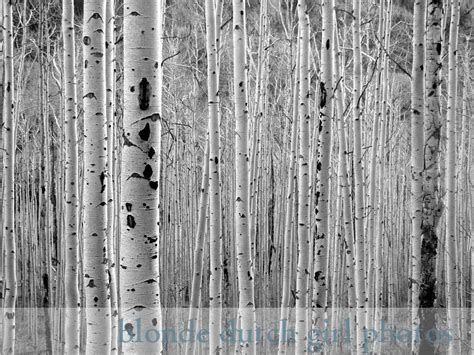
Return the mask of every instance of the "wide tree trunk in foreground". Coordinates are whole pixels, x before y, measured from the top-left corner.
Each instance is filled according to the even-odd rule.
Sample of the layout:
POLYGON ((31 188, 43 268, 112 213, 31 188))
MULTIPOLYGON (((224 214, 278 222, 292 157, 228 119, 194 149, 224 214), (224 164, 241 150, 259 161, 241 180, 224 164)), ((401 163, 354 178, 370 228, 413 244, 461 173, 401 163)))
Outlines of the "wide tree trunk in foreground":
POLYGON ((161 318, 159 260, 160 226, 159 211, 161 137, 162 57, 162 27, 163 5, 161 0, 149 0, 137 2, 133 0, 125 0, 124 5, 124 100, 122 169, 121 176, 121 227, 120 250, 120 303, 123 321, 119 328, 129 342, 122 343, 122 351, 126 353, 160 353, 162 345, 160 341, 151 341, 137 342, 140 323, 143 330, 161 329, 161 318))

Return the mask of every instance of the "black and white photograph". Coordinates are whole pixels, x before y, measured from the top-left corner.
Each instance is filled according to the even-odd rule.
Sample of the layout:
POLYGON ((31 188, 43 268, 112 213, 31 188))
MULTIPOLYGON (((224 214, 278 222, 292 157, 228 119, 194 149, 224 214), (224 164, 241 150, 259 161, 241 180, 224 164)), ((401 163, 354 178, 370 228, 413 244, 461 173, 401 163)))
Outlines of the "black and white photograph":
POLYGON ((0 0, 0 355, 138 355, 157 354, 184 355, 267 354, 386 355, 474 355, 474 0, 0 0))

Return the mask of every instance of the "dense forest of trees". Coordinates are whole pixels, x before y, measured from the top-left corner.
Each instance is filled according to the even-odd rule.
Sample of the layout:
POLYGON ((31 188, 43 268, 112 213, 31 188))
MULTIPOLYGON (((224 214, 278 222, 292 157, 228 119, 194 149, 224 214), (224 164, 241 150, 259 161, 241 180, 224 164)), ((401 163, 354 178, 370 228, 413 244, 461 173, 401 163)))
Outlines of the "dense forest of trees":
POLYGON ((322 353, 339 354, 474 354, 474 159, 473 82, 474 4, 469 0, 165 0, 1 0, 0 76, 1 108, 0 129, 0 346, 2 354, 224 354, 229 353, 264 354, 322 353))

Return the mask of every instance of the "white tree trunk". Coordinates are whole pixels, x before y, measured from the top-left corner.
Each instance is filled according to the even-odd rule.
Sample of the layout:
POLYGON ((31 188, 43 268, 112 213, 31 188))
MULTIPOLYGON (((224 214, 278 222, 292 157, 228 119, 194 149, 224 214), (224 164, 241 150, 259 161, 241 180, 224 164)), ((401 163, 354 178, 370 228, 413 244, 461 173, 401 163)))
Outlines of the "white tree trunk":
POLYGON ((314 278, 316 282, 316 307, 321 308, 326 308, 327 286, 327 252, 329 229, 329 210, 330 188, 329 184, 330 178, 331 136, 331 123, 333 115, 333 82, 332 53, 334 44, 333 40, 334 28, 333 14, 334 0, 324 0, 322 4, 322 19, 323 23, 322 32, 321 57, 321 75, 319 95, 319 131, 317 152, 318 152, 316 169, 317 179, 317 189, 315 193, 316 222, 315 245, 315 255, 314 278))
POLYGON ((65 276, 64 284, 65 292, 65 346, 64 350, 66 354, 78 354, 80 349, 80 319, 79 308, 80 302, 78 284, 78 210, 79 206, 78 191, 78 158, 77 135, 77 108, 76 99, 77 85, 76 79, 74 13, 74 7, 73 0, 63 0, 62 28, 64 43, 64 89, 65 93, 64 108, 65 144, 66 145, 64 166, 65 176, 64 208, 65 214, 64 232, 65 236, 65 268, 64 272, 65 276))
POLYGON ((13 66, 13 25, 12 2, 9 0, 3 0, 4 9, 3 34, 4 41, 5 66, 3 108, 3 142, 4 146, 3 175, 3 224, 4 256, 3 261, 5 280, 4 279, 3 328, 3 354, 13 354, 15 351, 15 345, 16 333, 15 326, 16 322, 15 309, 17 293, 16 256, 15 216, 15 183, 14 178, 15 156, 15 127, 13 119, 13 112, 14 108, 13 97, 14 89, 13 66))
POLYGON ((353 49, 354 53, 353 58, 353 93, 352 98, 354 147, 353 154, 355 194, 354 204, 355 232, 354 236, 356 256, 355 285, 356 291, 357 313, 356 333, 357 339, 357 352, 360 353, 364 351, 363 337, 364 337, 363 329, 365 319, 363 309, 366 303, 365 282, 365 259, 364 213, 364 203, 363 199, 364 193, 363 168, 362 155, 361 114, 360 102, 362 102, 361 97, 361 75, 362 67, 361 58, 360 21, 361 13, 359 0, 353 0, 352 4, 353 26, 353 49))
MULTIPOLYGON (((423 131, 424 89, 424 33, 426 0, 418 0, 414 2, 413 39, 413 54, 411 96, 411 209, 410 213, 411 221, 411 292, 412 326, 415 330, 419 325, 419 298, 420 286, 421 248, 423 196, 422 187, 423 182, 422 177, 424 165, 424 157, 423 150, 424 146, 423 131)), ((418 345, 414 336, 412 342, 412 352, 417 352, 418 345)))
POLYGON ((459 354, 460 350, 459 337, 458 298, 456 275, 457 271, 456 248, 456 154, 457 145, 456 140, 456 115, 457 93, 457 54, 459 11, 460 4, 458 0, 451 0, 451 19, 449 35, 448 56, 448 96, 447 119, 447 148, 446 183, 446 191, 447 195, 446 212, 446 297, 448 312, 448 317, 447 324, 449 329, 452 329, 453 339, 449 345, 449 354, 459 354))
MULTIPOLYGON (((254 334, 255 324, 254 279, 249 230, 249 158, 248 135, 248 113, 247 90, 245 25, 245 4, 243 0, 233 0, 233 48, 234 70, 234 86, 235 114, 236 125, 235 130, 235 171, 236 175, 235 182, 235 229, 239 299, 239 318, 241 327, 244 331, 254 334)), ((246 338, 240 346, 243 353, 255 354, 255 337, 252 339, 246 338)))
POLYGON ((299 137, 300 135, 298 161, 299 165, 298 176, 298 232, 296 282, 296 323, 295 330, 296 342, 295 354, 301 354, 306 351, 307 341, 307 312, 309 292, 308 284, 309 270, 310 229, 309 212, 309 161, 310 143, 309 134, 310 130, 309 101, 309 53, 310 45, 309 41, 310 31, 310 25, 307 5, 306 0, 300 0, 298 4, 300 60, 299 71, 299 137))
POLYGON ((116 58, 115 43, 115 0, 107 0, 106 11, 106 84, 107 100, 106 104, 107 128, 107 181, 106 185, 107 191, 107 245, 108 273, 110 280, 111 325, 111 353, 117 353, 118 349, 117 337, 118 331, 118 305, 116 255, 117 241, 116 216, 115 206, 116 204, 116 180, 114 163, 115 159, 115 136, 116 138, 115 123, 116 118, 115 113, 115 99, 116 93, 115 82, 116 78, 115 73, 116 58))
POLYGON ((124 353, 161 353, 162 343, 153 339, 139 342, 139 321, 144 331, 161 330, 161 303, 160 298, 159 251, 160 235, 159 230, 161 130, 162 64, 162 27, 163 5, 162 1, 149 0, 137 2, 132 0, 125 0, 124 5, 124 108, 123 129, 124 129, 121 179, 121 203, 120 276, 120 305, 122 312, 123 324, 119 329, 130 341, 121 345, 124 353))
POLYGON ((106 109, 105 32, 106 4, 100 0, 86 0, 84 4, 84 28, 83 32, 84 72, 83 102, 84 110, 84 185, 83 208, 84 260, 84 278, 87 334, 86 353, 108 353, 110 349, 110 309, 109 278, 107 274, 107 196, 106 185, 107 163, 106 126, 106 109))

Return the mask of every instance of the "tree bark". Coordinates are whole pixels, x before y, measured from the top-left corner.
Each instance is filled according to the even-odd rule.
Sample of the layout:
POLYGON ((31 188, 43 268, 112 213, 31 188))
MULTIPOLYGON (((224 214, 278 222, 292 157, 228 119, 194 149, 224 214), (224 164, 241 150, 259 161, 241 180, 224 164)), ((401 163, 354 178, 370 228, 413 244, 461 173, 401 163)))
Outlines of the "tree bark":
MULTIPOLYGON (((235 120, 236 120, 235 135, 235 209, 234 214, 235 222, 237 265, 239 296, 239 316, 241 329, 254 335, 255 327, 254 275, 249 232, 249 168, 248 123, 247 82, 246 68, 245 5, 244 0, 233 0, 233 40, 234 80, 235 120)), ((255 354, 255 337, 245 339, 240 345, 242 353, 255 354)))
POLYGON ((309 53, 310 45, 309 41, 310 31, 310 25, 307 5, 306 0, 300 0, 298 4, 300 58, 299 69, 299 137, 300 135, 298 161, 299 166, 298 173, 298 230, 296 281, 296 290, 295 294, 296 302, 296 321, 295 332, 296 342, 295 354, 301 354, 306 351, 307 333, 307 312, 309 292, 308 282, 309 274, 309 256, 310 242, 309 235, 310 231, 309 208, 309 164, 310 142, 309 136, 310 128, 309 103, 309 53))
POLYGON ((456 206, 456 151, 457 147, 456 136, 456 116, 457 94, 457 61, 459 10, 460 4, 459 0, 451 0, 451 19, 449 35, 448 56, 448 82, 447 135, 446 192, 447 196, 446 205, 446 296, 448 315, 447 324, 449 329, 453 329, 453 335, 454 339, 449 343, 449 354, 460 354, 458 308, 457 275, 456 243, 457 239, 456 232, 456 219, 457 215, 456 206))
POLYGON ((14 108, 13 97, 14 90, 13 63, 13 25, 12 2, 8 0, 3 0, 4 16, 4 26, 3 30, 5 63, 5 74, 4 79, 5 87, 3 99, 3 141, 4 145, 3 174, 3 186, 4 190, 3 197, 3 224, 4 256, 3 260, 4 264, 4 288, 3 317, 3 354, 11 354, 15 353, 15 346, 16 332, 15 328, 16 320, 15 310, 17 294, 16 255, 15 212, 15 183, 14 178, 15 156, 15 127, 13 119, 13 112, 14 108))
POLYGON ((149 329, 161 329, 161 313, 159 264, 160 224, 160 187, 162 96, 162 29, 163 1, 150 0, 138 2, 131 0, 125 0, 124 6, 124 99, 122 171, 121 176, 121 199, 122 203, 121 218, 120 263, 120 303, 124 325, 118 328, 132 341, 122 343, 122 352, 145 353, 159 353, 163 350, 161 341, 154 342, 148 341, 138 342, 138 321, 149 329))
MULTIPOLYGON (((424 129, 424 160, 423 183, 423 209, 421 255, 420 286, 419 294, 421 339, 426 339, 423 335, 427 331, 435 327, 435 320, 432 308, 437 297, 436 280, 436 264, 438 244, 437 227, 441 214, 442 208, 439 198, 439 178, 440 174, 439 165, 441 125, 440 114, 440 95, 442 60, 440 56, 442 47, 441 24, 443 12, 443 0, 428 1, 426 32, 425 84, 424 129)), ((431 342, 422 341, 420 345, 420 353, 433 352, 434 348, 431 342)))
POLYGON ((63 0, 62 28, 64 45, 64 89, 65 93, 64 110, 65 143, 66 147, 64 160, 65 182, 64 201, 65 221, 64 226, 66 239, 64 244, 65 256, 64 284, 65 292, 65 346, 64 350, 66 354, 78 354, 80 349, 80 315, 79 310, 80 302, 78 284, 78 210, 79 206, 78 191, 78 158, 77 135, 77 89, 75 55, 74 7, 72 0, 63 0))

